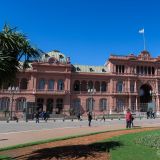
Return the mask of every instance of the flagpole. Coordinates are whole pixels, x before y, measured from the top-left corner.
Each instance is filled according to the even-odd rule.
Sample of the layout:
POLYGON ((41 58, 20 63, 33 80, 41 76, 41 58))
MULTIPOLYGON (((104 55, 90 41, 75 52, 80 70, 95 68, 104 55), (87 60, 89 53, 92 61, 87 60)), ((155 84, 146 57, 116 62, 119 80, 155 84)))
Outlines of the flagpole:
POLYGON ((144 31, 143 34, 143 40, 144 46, 144 50, 146 50, 145 38, 144 31))

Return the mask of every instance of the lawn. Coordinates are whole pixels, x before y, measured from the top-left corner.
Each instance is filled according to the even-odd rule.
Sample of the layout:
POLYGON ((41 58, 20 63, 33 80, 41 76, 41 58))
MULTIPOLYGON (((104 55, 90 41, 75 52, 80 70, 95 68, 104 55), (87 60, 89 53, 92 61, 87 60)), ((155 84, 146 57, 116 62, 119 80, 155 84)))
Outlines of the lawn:
POLYGON ((111 145, 113 141, 115 143, 119 144, 118 145, 113 147, 112 145, 105 149, 109 152, 111 156, 111 160, 160 160, 160 130, 155 130, 157 131, 149 131, 131 134, 123 135, 116 137, 110 138, 112 139, 103 140, 103 142, 110 142, 111 145))
POLYGON ((13 160, 13 159, 7 156, 0 155, 0 160, 13 160))

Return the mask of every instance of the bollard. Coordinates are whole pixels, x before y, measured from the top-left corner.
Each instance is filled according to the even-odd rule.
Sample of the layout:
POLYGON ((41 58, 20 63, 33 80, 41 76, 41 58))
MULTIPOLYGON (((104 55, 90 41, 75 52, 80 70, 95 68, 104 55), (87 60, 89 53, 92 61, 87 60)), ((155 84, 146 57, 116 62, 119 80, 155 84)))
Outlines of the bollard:
POLYGON ((8 118, 6 122, 9 123, 9 122, 8 118))
POLYGON ((63 123, 65 120, 66 119, 63 119, 63 123))
POLYGON ((56 121, 54 118, 54 123, 56 121))
POLYGON ((70 120, 73 121, 73 120, 74 119, 70 120))

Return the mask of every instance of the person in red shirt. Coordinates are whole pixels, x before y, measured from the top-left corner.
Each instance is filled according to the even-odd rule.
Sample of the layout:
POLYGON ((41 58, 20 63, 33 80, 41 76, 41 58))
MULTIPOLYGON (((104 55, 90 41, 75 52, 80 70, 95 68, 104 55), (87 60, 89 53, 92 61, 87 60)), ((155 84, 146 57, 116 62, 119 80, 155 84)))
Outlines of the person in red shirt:
POLYGON ((131 128, 131 125, 132 115, 129 109, 128 108, 126 115, 126 128, 131 128))

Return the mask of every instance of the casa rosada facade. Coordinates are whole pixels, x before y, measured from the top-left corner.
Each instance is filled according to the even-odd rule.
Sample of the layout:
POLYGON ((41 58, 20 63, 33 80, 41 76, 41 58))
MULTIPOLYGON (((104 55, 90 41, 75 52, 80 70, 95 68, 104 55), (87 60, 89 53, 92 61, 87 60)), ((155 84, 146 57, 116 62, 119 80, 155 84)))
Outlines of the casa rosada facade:
POLYGON ((90 111, 96 113, 120 113, 129 108, 134 112, 138 111, 142 112, 146 112, 149 105, 154 107, 155 111, 159 113, 160 79, 160 57, 152 58, 148 51, 143 51, 137 56, 130 54, 127 56, 117 55, 111 54, 108 60, 106 61, 104 66, 74 65, 70 63, 70 58, 66 56, 58 51, 53 51, 43 55, 40 61, 31 63, 29 68, 26 71, 20 70, 17 76, 16 82, 14 86, 6 85, 1 86, 0 97, 0 111, 11 111, 15 113, 24 114, 24 110, 27 108, 28 112, 32 112, 39 110, 47 111, 51 114, 61 114, 68 111, 73 114, 81 113, 82 114, 90 111))

